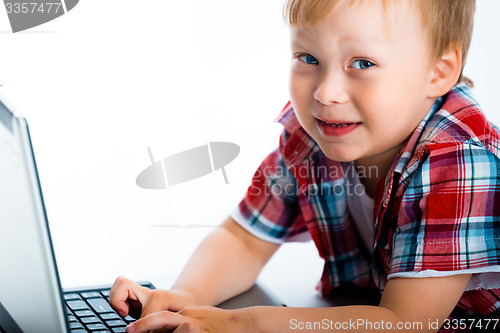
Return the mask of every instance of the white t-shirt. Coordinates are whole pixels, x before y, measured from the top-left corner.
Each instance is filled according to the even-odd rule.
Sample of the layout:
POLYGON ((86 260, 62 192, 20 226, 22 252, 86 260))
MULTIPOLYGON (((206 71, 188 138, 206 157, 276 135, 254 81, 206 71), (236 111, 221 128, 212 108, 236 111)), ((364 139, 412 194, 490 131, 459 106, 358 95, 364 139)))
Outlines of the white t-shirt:
POLYGON ((363 185, 355 172, 354 164, 348 168, 344 168, 347 183, 346 200, 349 212, 366 248, 367 248, 370 254, 373 249, 374 225, 374 199, 368 196, 363 185))

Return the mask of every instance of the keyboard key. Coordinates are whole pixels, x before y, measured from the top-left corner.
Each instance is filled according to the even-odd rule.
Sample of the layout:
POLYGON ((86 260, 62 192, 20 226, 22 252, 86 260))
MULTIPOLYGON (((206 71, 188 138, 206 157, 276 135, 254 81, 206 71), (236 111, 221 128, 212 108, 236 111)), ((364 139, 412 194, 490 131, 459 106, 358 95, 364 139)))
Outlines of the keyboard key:
POLYGON ((77 311, 75 312, 76 316, 80 317, 93 316, 95 315, 93 311, 89 310, 80 310, 82 311, 77 311))
POLYGON ((110 290, 102 290, 101 293, 103 296, 108 297, 110 296, 110 290))
POLYGON ((77 318, 76 317, 72 315, 68 315, 67 318, 68 322, 78 322, 77 318))
POLYGON ((100 316, 103 320, 107 320, 120 319, 120 316, 118 314, 114 313, 103 313, 105 314, 101 314, 100 316))
POLYGON ((115 333, 125 333, 126 331, 126 327, 115 327, 111 329, 113 330, 112 331, 115 333))
POLYGON ((83 326, 78 322, 72 322, 74 323, 69 323, 69 328, 72 329, 78 329, 82 328, 83 330, 83 326))
POLYGON ((69 293, 64 295, 64 299, 67 301, 72 300, 81 299, 80 295, 79 295, 76 293, 69 293))
POLYGON ((87 329, 92 330, 90 331, 101 330, 106 330, 106 326, 104 324, 100 323, 96 324, 88 324, 86 325, 87 329))
POLYGON ((75 300, 73 301, 67 301, 67 303, 68 307, 75 311, 81 310, 90 309, 88 305, 82 300, 75 300))
POLYGON ((135 319, 129 315, 128 315, 123 319, 129 323, 136 321, 136 319, 135 319))
POLYGON ((85 317, 81 318, 82 322, 86 324, 95 323, 102 323, 100 319, 99 318, 95 316, 90 316, 92 317, 85 317))
POLYGON ((111 321, 106 321, 106 324, 111 327, 124 326, 128 325, 122 320, 109 320, 111 321))
POLYGON ((87 299, 88 298, 102 298, 100 293, 98 292, 83 292, 79 294, 82 296, 82 297, 87 299))
POLYGON ((74 330, 71 330, 70 333, 87 333, 87 331, 82 329, 78 329, 74 330))
POLYGON ((92 299, 88 299, 89 304, 91 305, 94 310, 98 313, 114 312, 114 311, 110 306, 108 302, 104 299, 100 298, 90 298, 92 299))

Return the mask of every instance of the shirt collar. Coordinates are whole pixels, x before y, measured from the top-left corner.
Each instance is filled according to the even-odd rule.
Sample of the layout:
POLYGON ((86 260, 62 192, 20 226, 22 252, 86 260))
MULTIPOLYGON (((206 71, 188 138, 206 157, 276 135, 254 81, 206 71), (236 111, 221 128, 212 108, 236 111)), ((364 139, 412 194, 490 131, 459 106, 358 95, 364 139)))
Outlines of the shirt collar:
POLYGON ((448 114, 452 114, 460 110, 465 106, 473 104, 477 104, 471 96, 470 88, 464 83, 459 83, 452 88, 446 95, 439 97, 414 131, 397 156, 389 174, 393 174, 395 172, 402 173, 411 161, 418 144, 425 141, 431 136, 432 136, 438 125, 437 123, 430 121, 438 111, 442 110, 448 114))
POLYGON ((296 116, 293 107, 289 101, 275 120, 283 125, 285 129, 283 136, 281 139, 284 143, 282 152, 285 163, 290 167, 300 164, 312 155, 321 150, 317 144, 305 131, 300 124, 296 116))

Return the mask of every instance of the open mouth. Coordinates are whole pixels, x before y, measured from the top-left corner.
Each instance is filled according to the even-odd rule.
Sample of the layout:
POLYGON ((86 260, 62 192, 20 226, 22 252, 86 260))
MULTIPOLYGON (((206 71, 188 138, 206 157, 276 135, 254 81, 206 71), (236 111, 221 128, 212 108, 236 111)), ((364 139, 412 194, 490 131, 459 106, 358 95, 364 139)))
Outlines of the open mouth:
POLYGON ((359 122, 328 122, 320 119, 316 119, 319 128, 324 135, 329 136, 340 136, 345 135, 353 131, 357 128, 363 123, 359 122))
POLYGON ((331 123, 324 121, 323 121, 325 124, 331 127, 337 128, 346 127, 351 126, 349 125, 354 125, 361 124, 361 122, 347 123, 331 123))

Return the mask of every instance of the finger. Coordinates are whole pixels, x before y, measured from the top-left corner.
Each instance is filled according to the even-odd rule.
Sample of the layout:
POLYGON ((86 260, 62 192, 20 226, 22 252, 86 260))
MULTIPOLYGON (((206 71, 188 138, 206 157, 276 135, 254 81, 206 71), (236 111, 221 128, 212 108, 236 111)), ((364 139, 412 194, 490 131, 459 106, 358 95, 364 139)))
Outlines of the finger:
POLYGON ((110 292, 110 300, 109 302, 112 308, 120 315, 124 317, 128 314, 131 306, 136 307, 138 303, 143 304, 146 297, 145 288, 126 278, 120 275, 116 280, 110 292))
POLYGON ((164 305, 162 304, 156 304, 156 303, 153 298, 153 300, 152 300, 143 306, 141 313, 139 318, 141 319, 153 313, 154 313, 166 310, 164 305))
POLYGON ((194 323, 190 321, 187 321, 182 324, 176 329, 175 329, 173 333, 201 333, 201 329, 194 323))
POLYGON ((110 297, 109 302, 111 306, 117 313, 123 317, 127 315, 130 307, 129 294, 128 290, 132 284, 132 281, 120 275, 115 281, 110 291, 110 297))
POLYGON ((142 318, 131 324, 126 329, 128 333, 137 333, 148 332, 151 330, 162 328, 168 328, 166 329, 174 330, 178 327, 184 323, 189 321, 189 319, 179 314, 168 311, 163 311, 154 313, 142 318))
POLYGON ((172 309, 177 309, 179 301, 176 296, 169 292, 168 291, 156 289, 150 293, 147 303, 143 304, 141 316, 140 317, 142 318, 150 314, 161 311, 168 310, 174 312, 178 312, 172 309))
POLYGON ((171 300, 168 296, 168 293, 164 293, 160 290, 155 290, 150 296, 147 303, 144 304, 139 318, 143 318, 151 314, 167 310, 171 311, 170 306, 171 300))
POLYGON ((169 329, 163 328, 159 328, 161 329, 157 329, 149 331, 149 333, 171 333, 174 331, 169 329))

